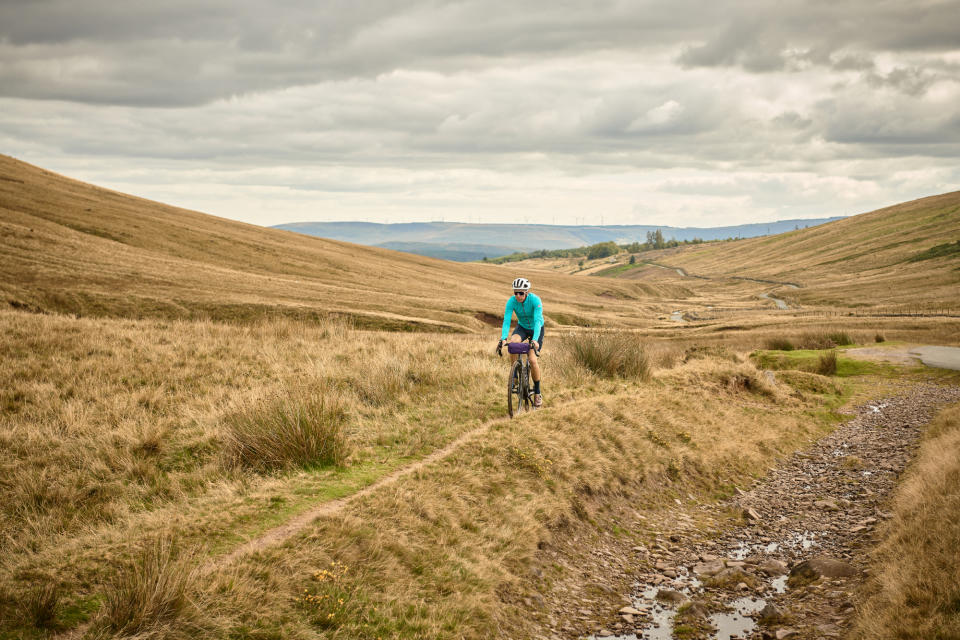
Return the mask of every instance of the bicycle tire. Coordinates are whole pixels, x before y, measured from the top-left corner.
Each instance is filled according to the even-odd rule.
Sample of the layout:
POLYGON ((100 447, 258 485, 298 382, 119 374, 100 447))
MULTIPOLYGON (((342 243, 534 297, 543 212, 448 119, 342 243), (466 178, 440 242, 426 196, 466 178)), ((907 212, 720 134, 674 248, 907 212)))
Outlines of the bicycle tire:
POLYGON ((523 368, 523 387, 522 391, 524 407, 524 410, 529 411, 532 407, 532 387, 530 383, 530 368, 529 363, 527 363, 523 368))
POLYGON ((522 364, 519 359, 512 365, 507 384, 507 397, 508 413, 511 418, 520 413, 523 409, 522 399, 524 391, 521 384, 522 380, 521 376, 522 364))

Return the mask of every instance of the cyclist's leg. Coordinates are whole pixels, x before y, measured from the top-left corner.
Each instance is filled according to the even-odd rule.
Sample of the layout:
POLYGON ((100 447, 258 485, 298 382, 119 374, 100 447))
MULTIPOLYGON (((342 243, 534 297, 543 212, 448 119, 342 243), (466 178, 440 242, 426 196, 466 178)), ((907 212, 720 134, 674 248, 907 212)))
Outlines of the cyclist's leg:
MULTIPOLYGON (((540 369, 536 353, 531 349, 529 356, 531 371, 531 375, 532 379, 535 383, 541 381, 541 376, 540 369)), ((539 337, 537 340, 539 346, 542 350, 544 333, 543 329, 541 329, 539 337)))

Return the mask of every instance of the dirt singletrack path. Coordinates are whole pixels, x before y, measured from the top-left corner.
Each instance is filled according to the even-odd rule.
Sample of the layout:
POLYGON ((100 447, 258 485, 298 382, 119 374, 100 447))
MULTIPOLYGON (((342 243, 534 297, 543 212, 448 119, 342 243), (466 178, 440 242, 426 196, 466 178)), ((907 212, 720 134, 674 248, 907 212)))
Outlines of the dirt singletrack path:
MULTIPOLYGON (((360 490, 347 496, 322 503, 299 514, 284 523, 253 538, 237 547, 228 553, 215 558, 204 567, 203 572, 209 573, 225 566, 236 559, 272 546, 280 544, 297 534, 318 518, 335 514, 350 504, 446 457, 468 442, 485 434, 492 426, 512 418, 502 417, 492 419, 465 433, 446 445, 412 464, 397 469, 387 474, 360 490)), ((568 406, 570 402, 553 406, 568 406)))

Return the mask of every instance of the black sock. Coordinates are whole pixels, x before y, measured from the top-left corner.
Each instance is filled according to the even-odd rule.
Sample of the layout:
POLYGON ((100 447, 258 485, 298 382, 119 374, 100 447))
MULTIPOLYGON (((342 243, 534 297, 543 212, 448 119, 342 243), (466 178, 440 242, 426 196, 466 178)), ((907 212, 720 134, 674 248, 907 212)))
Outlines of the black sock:
POLYGON ((540 388, 540 381, 534 381, 534 392, 535 394, 539 394, 541 393, 540 388))

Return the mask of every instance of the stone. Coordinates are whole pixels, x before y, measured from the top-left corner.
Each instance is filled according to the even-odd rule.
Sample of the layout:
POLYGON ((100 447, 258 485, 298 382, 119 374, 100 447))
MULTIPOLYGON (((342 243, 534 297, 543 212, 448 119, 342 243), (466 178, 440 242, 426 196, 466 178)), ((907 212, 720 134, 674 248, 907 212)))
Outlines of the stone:
POLYGON ((700 619, 706 619, 710 614, 709 609, 704 604, 697 602, 693 602, 686 610, 686 614, 689 616, 700 619))
POLYGON ((835 578, 856 576, 859 572, 855 567, 843 561, 827 556, 817 556, 793 566, 790 571, 790 577, 802 580, 814 580, 821 577, 835 578))
POLYGON ((642 615, 644 612, 632 606, 624 606, 618 611, 622 615, 642 615))
POLYGON ((679 603, 683 602, 687 599, 685 595, 679 591, 668 589, 659 589, 656 595, 656 599, 667 602, 679 603))
POLYGON ((787 628, 777 630, 775 636, 776 640, 783 640, 787 638, 795 637, 799 635, 798 630, 787 628))
POLYGON ((713 577, 717 582, 726 583, 728 584, 734 580, 739 581, 744 575, 742 570, 735 568, 726 568, 714 575, 713 577))
POLYGON ((835 512, 840 510, 840 507, 834 501, 830 500, 819 500, 814 502, 814 506, 829 512, 835 512))
POLYGON ((744 517, 749 520, 756 521, 760 521, 761 517, 753 508, 748 508, 744 510, 744 517))
POLYGON ((783 614, 781 610, 771 603, 769 603, 759 612, 758 619, 761 624, 768 625, 776 624, 783 621, 783 614))
POLYGON ((769 576, 780 576, 788 573, 789 569, 785 563, 781 561, 773 559, 768 559, 758 565, 758 570, 769 576))
POLYGON ((718 573, 724 569, 724 562, 718 559, 711 561, 695 565, 692 569, 693 573, 698 576, 712 576, 718 573))

